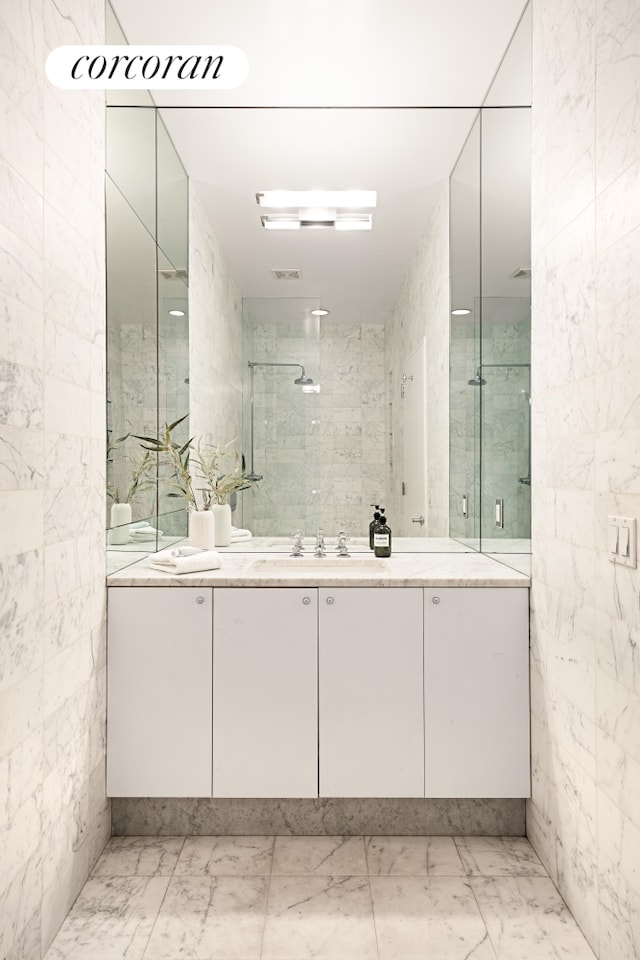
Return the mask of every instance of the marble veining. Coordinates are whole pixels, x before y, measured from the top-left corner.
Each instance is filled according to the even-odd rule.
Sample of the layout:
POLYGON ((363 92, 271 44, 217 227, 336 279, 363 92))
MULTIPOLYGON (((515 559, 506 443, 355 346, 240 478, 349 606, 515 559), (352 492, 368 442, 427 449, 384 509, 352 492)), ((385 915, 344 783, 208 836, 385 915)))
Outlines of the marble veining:
POLYGON ((400 554, 393 556, 387 561, 388 569, 367 569, 358 565, 341 567, 328 561, 325 568, 319 563, 305 564, 305 558, 301 558, 297 567, 263 564, 255 564, 256 560, 270 561, 271 554, 252 554, 248 557, 236 553, 224 554, 222 567, 218 570, 174 576, 154 569, 149 561, 145 560, 112 574, 108 580, 109 586, 164 586, 186 584, 197 586, 281 586, 318 583, 328 586, 348 585, 353 586, 485 586, 528 587, 529 577, 483 555, 470 553, 442 554, 400 554))
MULTIPOLYGON (((638 124, 640 13, 633 0, 565 4, 544 0, 534 3, 532 235, 532 365, 533 495, 532 660, 531 677, 533 788, 527 811, 527 835, 601 960, 635 960, 640 954, 640 888, 636 866, 640 817, 637 796, 640 757, 637 640, 640 624, 637 570, 616 567, 608 560, 607 515, 640 516, 640 487, 638 483, 638 365, 640 342, 632 316, 639 289, 640 215, 636 190, 640 159, 638 124)), ((528 885, 525 899, 545 881, 534 879, 511 881, 506 877, 493 887, 492 902, 523 904, 517 889, 528 885)), ((530 954, 514 940, 504 939, 504 950, 516 958, 530 954)), ((567 943, 566 954, 581 955, 567 943)))
POLYGON ((544 870, 538 877, 525 873, 536 857, 524 838, 476 838, 478 849, 492 849, 492 858, 475 862, 473 876, 464 877, 461 857, 464 837, 359 836, 291 837, 256 836, 146 837, 112 838, 47 955, 46 960, 328 960, 520 960, 560 960, 571 955, 578 960, 593 960, 593 954, 544 870), (525 872, 517 876, 508 875, 517 860, 525 872), (177 859, 177 841, 184 844, 177 859))

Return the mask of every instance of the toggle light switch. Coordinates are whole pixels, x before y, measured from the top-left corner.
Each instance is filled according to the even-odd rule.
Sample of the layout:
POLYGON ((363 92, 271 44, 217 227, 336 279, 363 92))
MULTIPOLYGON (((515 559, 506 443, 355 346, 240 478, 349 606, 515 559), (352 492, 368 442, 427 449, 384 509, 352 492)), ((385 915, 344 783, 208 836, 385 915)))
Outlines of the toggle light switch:
POLYGON ((614 518, 609 518, 608 533, 608 549, 610 554, 615 555, 618 553, 619 531, 618 525, 610 521, 614 518))
POLYGON ((615 516, 608 516, 608 547, 609 557, 612 562, 635 568, 637 564, 637 527, 635 518, 615 516))

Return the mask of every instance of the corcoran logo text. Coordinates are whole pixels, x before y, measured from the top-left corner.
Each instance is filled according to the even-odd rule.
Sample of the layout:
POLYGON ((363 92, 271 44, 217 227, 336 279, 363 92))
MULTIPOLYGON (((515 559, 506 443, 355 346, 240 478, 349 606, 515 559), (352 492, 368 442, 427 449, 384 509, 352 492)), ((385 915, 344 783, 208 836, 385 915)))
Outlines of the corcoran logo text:
POLYGON ((249 71, 248 60, 243 51, 234 46, 178 45, 94 45, 90 46, 70 45, 56 48, 49 55, 46 62, 46 74, 52 84, 63 89, 124 89, 202 90, 231 89, 239 86, 245 81, 249 71))

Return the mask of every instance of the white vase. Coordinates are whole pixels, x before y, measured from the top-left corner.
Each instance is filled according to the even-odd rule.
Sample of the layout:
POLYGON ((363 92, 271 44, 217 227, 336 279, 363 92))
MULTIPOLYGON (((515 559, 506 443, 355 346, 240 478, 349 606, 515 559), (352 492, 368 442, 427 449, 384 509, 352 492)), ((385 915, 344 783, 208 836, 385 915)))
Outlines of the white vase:
POLYGON ((189 512, 188 529, 188 541, 191 546, 206 549, 212 549, 216 546, 215 533, 215 525, 214 516, 211 510, 193 510, 189 512))
POLYGON ((232 516, 230 504, 215 504, 211 507, 215 520, 215 546, 227 546, 231 544, 232 522, 232 516))
POLYGON ((132 511, 131 504, 113 502, 111 509, 109 540, 110 544, 115 545, 122 545, 128 543, 130 532, 130 524, 132 520, 132 511))

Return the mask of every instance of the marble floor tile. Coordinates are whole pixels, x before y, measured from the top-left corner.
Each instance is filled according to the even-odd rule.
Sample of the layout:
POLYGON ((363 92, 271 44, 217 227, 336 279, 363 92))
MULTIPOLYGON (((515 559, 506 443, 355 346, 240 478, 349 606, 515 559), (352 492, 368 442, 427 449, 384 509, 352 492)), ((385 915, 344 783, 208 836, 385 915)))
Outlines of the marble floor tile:
POLYGON ((174 877, 170 883, 145 953, 145 960, 259 960, 264 927, 268 880, 260 877, 174 877))
POLYGON ((496 960, 496 955, 489 939, 485 925, 468 881, 462 878, 370 877, 380 960, 496 960))
POLYGON ((314 875, 321 876, 367 876, 367 865, 363 837, 350 837, 308 836, 298 837, 278 836, 275 840, 273 867, 272 872, 274 876, 314 875))
POLYGON ((171 876, 178 860, 179 855, 184 843, 184 837, 112 837, 93 869, 92 875, 110 877, 139 876, 171 876))
POLYGON ((549 877, 473 878, 470 881, 499 960, 574 960, 595 960, 595 956, 549 877))
POLYGON ((361 960, 378 960, 369 884, 367 877, 343 877, 301 876, 281 877, 271 876, 262 956, 264 960, 361 960))
POLYGON ((270 876, 274 843, 274 837, 230 836, 199 836, 186 839, 175 870, 175 876, 270 876))
POLYGON ((466 872, 468 876, 512 877, 519 876, 547 876, 546 871, 527 839, 522 837, 509 838, 491 837, 462 837, 454 839, 466 872))
POLYGON ((167 877, 122 877, 112 878, 92 877, 86 883, 46 955, 46 960, 141 960, 169 882, 167 877))
POLYGON ((365 845, 369 874, 376 876, 393 875, 416 876, 441 876, 460 877, 465 876, 465 871, 453 838, 444 836, 432 837, 401 836, 381 837, 365 837, 365 845))

